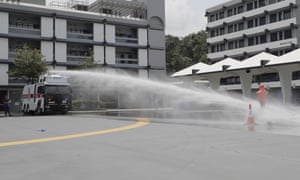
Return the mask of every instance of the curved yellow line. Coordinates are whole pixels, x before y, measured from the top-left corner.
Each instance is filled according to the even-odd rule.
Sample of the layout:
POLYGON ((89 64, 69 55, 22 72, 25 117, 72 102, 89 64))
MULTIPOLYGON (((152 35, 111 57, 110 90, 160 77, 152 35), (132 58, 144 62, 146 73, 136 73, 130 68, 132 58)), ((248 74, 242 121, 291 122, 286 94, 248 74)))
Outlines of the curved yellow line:
POLYGON ((28 144, 39 143, 54 141, 64 140, 90 136, 99 135, 117 132, 124 131, 141 127, 146 125, 150 123, 147 119, 143 119, 141 118, 136 120, 138 120, 138 122, 137 123, 130 125, 122 127, 110 129, 105 130, 101 131, 90 132, 78 134, 69 135, 61 136, 46 138, 37 139, 18 141, 8 142, 0 143, 0 147, 4 147, 11 146, 28 144))

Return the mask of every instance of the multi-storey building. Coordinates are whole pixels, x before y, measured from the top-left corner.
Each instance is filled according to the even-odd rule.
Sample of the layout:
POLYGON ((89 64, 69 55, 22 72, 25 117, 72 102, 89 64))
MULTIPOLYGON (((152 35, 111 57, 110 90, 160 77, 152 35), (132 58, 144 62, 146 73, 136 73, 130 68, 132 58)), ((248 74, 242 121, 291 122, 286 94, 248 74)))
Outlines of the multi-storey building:
POLYGON ((118 69, 128 69, 140 76, 153 78, 157 77, 159 78, 165 75, 165 38, 164 27, 165 23, 164 0, 155 1, 151 0, 97 0, 91 4, 85 3, 80 4, 73 0, 69 0, 65 7, 61 7, 62 3, 51 3, 58 6, 45 6, 47 0, 0 0, 0 80, 0 101, 8 92, 13 94, 15 89, 21 88, 25 83, 8 76, 7 71, 12 67, 12 63, 16 56, 16 49, 22 47, 25 43, 31 48, 39 49, 49 65, 56 61, 56 69, 72 69, 77 66, 80 61, 86 58, 85 54, 92 50, 95 63, 101 66, 110 67, 118 69))
POLYGON ((299 46, 300 30, 297 25, 300 23, 300 9, 298 8, 299 0, 232 0, 210 8, 206 10, 206 14, 208 21, 207 27, 208 37, 207 41, 208 45, 208 57, 211 63, 221 60, 227 57, 231 57, 237 59, 242 60, 263 51, 271 53, 275 55, 282 55, 298 47, 299 46))

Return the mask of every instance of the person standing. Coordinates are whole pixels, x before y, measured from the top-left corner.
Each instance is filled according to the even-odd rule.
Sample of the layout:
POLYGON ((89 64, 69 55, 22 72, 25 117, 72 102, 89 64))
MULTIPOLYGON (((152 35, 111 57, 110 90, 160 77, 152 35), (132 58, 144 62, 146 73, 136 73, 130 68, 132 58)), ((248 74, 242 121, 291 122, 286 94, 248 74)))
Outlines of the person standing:
POLYGON ((5 117, 10 116, 11 116, 9 105, 10 101, 11 100, 7 97, 9 96, 5 96, 4 100, 3 101, 5 116, 5 117))
POLYGON ((263 106, 264 108, 267 98, 267 97, 269 93, 265 88, 264 84, 260 84, 259 87, 259 89, 256 93, 258 100, 262 108, 263 106))

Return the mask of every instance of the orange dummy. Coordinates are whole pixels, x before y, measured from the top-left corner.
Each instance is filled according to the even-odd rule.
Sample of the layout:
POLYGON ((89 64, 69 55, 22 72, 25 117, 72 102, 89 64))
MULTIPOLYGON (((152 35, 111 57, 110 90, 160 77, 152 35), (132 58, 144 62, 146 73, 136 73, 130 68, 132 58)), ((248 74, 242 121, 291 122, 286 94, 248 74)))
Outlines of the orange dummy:
POLYGON ((265 88, 264 84, 260 84, 259 87, 259 89, 256 93, 258 100, 260 103, 260 104, 262 108, 265 104, 267 97, 269 93, 265 88))

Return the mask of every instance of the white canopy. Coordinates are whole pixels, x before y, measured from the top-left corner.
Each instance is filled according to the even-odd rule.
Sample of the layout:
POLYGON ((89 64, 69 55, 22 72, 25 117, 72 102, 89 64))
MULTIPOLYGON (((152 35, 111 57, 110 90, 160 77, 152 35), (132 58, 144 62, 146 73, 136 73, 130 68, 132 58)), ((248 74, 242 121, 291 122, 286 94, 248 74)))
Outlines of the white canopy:
POLYGON ((300 61, 300 49, 297 49, 288 53, 278 57, 276 60, 272 61, 267 64, 268 66, 273 65, 271 66, 276 65, 281 65, 295 63, 299 63, 300 61))
POLYGON ((171 75, 171 77, 175 77, 188 76, 193 74, 193 71, 199 71, 199 70, 208 68, 209 66, 208 64, 202 63, 201 62, 196 64, 195 64, 179 71, 171 75))
POLYGON ((279 57, 265 52, 263 52, 256 55, 242 61, 240 63, 231 65, 227 70, 236 70, 245 69, 250 68, 248 69, 254 68, 258 68, 263 66, 261 65, 266 65, 267 63, 272 62, 278 58, 279 57))
POLYGON ((196 73, 199 75, 205 74, 212 73, 222 72, 229 67, 235 65, 237 65, 241 62, 237 60, 232 58, 227 58, 223 60, 211 65, 204 69, 202 69, 196 73))

